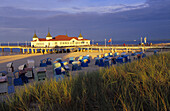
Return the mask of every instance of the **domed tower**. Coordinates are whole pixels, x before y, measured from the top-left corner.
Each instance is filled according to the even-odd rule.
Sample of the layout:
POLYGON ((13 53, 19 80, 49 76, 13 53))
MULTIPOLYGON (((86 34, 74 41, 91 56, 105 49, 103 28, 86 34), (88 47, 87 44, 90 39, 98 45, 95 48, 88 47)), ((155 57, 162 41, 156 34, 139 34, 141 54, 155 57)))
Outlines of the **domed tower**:
POLYGON ((33 41, 37 41, 38 39, 37 34, 36 36, 36 32, 34 32, 33 41))
POLYGON ((46 40, 48 40, 52 39, 52 37, 49 31, 49 30, 48 28, 48 33, 46 37, 46 40))
POLYGON ((79 40, 83 39, 83 37, 81 33, 80 33, 78 37, 79 40))

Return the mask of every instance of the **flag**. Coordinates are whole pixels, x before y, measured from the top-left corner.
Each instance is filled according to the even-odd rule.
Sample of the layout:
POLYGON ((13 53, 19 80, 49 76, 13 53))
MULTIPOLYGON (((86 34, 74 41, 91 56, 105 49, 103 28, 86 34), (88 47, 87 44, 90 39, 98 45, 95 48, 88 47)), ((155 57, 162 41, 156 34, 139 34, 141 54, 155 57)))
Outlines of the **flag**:
POLYGON ((111 37, 110 40, 107 42, 111 42, 111 37))

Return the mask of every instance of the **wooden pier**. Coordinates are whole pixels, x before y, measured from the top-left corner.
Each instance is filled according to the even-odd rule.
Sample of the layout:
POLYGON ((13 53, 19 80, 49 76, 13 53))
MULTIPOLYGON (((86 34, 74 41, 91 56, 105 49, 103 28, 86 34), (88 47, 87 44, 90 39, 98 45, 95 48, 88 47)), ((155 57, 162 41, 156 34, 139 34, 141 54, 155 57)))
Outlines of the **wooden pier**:
POLYGON ((21 46, 0 46, 0 47, 2 50, 3 53, 5 48, 11 49, 10 50, 11 54, 12 53, 14 48, 20 49, 20 53, 38 53, 38 50, 40 51, 39 53, 44 53, 44 54, 57 52, 59 51, 63 52, 65 49, 66 53, 69 48, 70 52, 76 52, 74 51, 80 52, 78 51, 83 52, 83 51, 90 52, 95 52, 93 51, 102 52, 113 52, 111 53, 119 51, 127 52, 136 51, 136 50, 139 51, 146 51, 148 49, 164 49, 162 48, 170 49, 170 46, 103 46, 97 45, 99 46, 95 46, 89 45, 91 46, 81 46, 77 47, 79 46, 61 47, 56 48, 48 47, 37 47, 21 46))

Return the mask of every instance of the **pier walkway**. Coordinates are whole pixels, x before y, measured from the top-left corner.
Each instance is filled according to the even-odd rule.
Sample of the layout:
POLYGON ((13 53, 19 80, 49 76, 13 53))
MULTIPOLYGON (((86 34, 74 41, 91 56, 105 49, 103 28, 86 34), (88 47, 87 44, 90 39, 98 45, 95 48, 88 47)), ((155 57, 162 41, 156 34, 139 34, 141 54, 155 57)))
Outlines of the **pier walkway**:
POLYGON ((95 45, 92 45, 88 46, 77 46, 61 47, 54 48, 52 47, 38 47, 22 46, 0 46, 0 47, 2 50, 3 53, 5 48, 11 49, 10 50, 11 54, 12 53, 14 48, 16 49, 20 49, 20 52, 24 54, 25 53, 42 53, 47 54, 45 53, 60 52, 65 52, 63 51, 67 52, 80 51, 80 52, 82 51, 93 52, 93 51, 104 52, 106 51, 113 52, 121 51, 126 52, 137 51, 135 50, 146 51, 148 49, 170 49, 170 46, 169 45, 165 46, 155 46, 157 45, 149 46, 131 46, 133 45, 129 46, 114 46, 116 45, 109 46, 95 45))

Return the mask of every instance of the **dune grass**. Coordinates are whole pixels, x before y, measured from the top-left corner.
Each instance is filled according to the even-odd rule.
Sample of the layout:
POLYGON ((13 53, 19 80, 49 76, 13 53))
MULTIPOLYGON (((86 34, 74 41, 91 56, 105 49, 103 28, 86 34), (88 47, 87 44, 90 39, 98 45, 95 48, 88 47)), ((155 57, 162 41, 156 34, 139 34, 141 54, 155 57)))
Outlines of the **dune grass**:
POLYGON ((120 110, 133 111, 165 111, 170 110, 169 100, 170 94, 169 90, 170 82, 170 53, 166 53, 164 54, 154 55, 134 62, 116 66, 113 66, 107 69, 102 69, 98 71, 85 74, 81 74, 77 77, 66 79, 62 81, 57 82, 54 80, 50 80, 42 82, 32 84, 25 86, 21 89, 17 90, 14 96, 9 96, 5 103, 1 103, 0 110, 38 110, 45 111, 49 110, 70 111, 89 111, 93 110, 106 111, 120 110))

